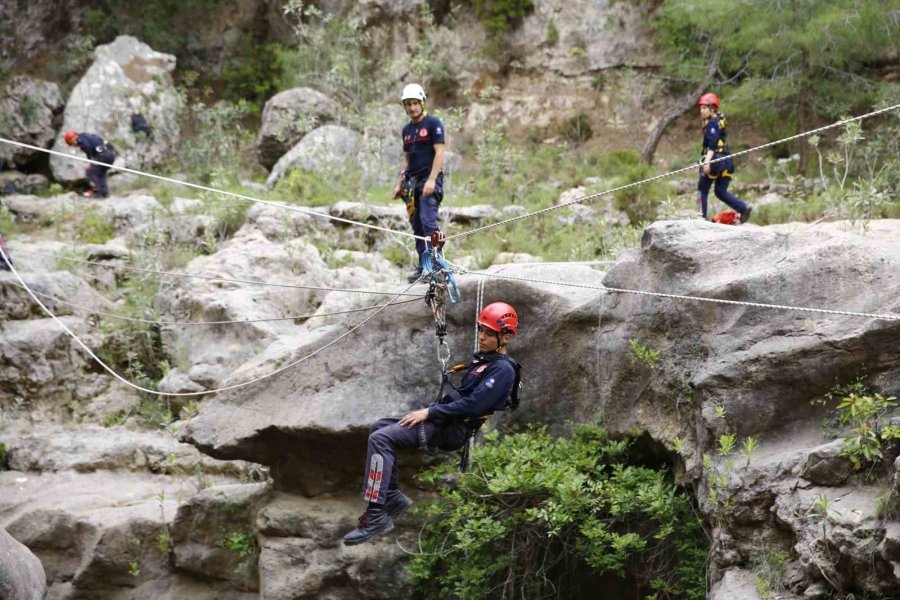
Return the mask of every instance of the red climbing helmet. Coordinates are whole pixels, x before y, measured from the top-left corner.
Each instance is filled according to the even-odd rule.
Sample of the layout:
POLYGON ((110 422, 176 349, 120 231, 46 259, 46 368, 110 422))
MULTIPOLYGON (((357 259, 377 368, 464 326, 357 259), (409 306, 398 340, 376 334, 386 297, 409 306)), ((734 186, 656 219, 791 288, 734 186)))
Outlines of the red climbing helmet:
POLYGON ((65 133, 64 137, 64 141, 69 145, 75 145, 78 135, 77 131, 70 130, 65 133))
POLYGON ((705 93, 699 98, 698 102, 698 106, 710 105, 714 106, 717 111, 720 106, 720 101, 719 97, 715 94, 711 93, 705 93))
POLYGON ((516 311, 511 305, 503 302, 495 302, 485 307, 476 319, 476 323, 498 333, 504 334, 508 333, 513 335, 517 335, 519 320, 516 311))

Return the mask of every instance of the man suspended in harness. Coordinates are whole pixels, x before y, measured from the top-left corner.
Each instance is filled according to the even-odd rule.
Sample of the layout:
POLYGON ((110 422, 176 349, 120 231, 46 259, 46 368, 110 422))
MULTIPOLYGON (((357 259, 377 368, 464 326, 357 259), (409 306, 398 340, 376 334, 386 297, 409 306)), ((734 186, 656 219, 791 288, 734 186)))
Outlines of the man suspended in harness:
POLYGON ((88 133, 80 133, 73 131, 67 131, 64 136, 65 142, 70 146, 78 146, 86 155, 88 159, 104 163, 105 165, 90 164, 85 173, 91 187, 82 195, 89 197, 107 198, 109 194, 107 179, 107 173, 111 167, 106 165, 112 165, 116 158, 116 153, 111 144, 99 135, 88 133))
POLYGON ((745 202, 727 190, 735 168, 727 146, 726 119, 719 111, 720 101, 716 94, 708 93, 701 96, 698 103, 704 130, 703 145, 698 186, 700 211, 703 218, 707 219, 707 205, 710 188, 714 185, 715 195, 740 215, 740 223, 748 223, 752 208, 745 202), (725 159, 711 164, 712 160, 721 158, 725 159))
MULTIPOLYGON (((428 238, 439 228, 438 209, 443 197, 443 179, 444 127, 440 120, 425 111, 426 92, 419 84, 408 84, 402 91, 401 100, 411 121, 402 128, 403 150, 403 164, 393 191, 393 198, 402 198, 406 204, 407 212, 414 234, 428 238)), ((422 274, 421 258, 427 247, 425 241, 416 239, 416 249, 420 262, 416 269, 406 280, 411 283, 419 279, 422 274)))
POLYGON ((513 307, 505 303, 497 302, 486 306, 477 318, 479 350, 465 369, 461 385, 427 408, 414 411, 403 416, 381 419, 370 427, 362 498, 369 503, 356 528, 343 537, 344 545, 362 544, 377 535, 391 531, 395 520, 412 505, 412 500, 400 491, 396 453, 399 448, 418 448, 454 451, 463 448, 474 433, 492 413, 506 410, 517 389, 519 366, 506 354, 509 338, 518 333, 518 317, 513 307))

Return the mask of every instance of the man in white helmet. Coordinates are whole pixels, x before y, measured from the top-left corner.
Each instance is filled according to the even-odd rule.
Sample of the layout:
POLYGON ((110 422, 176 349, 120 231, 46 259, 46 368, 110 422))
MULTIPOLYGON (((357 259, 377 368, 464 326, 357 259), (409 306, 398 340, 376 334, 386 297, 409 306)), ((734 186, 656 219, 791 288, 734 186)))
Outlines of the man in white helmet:
MULTIPOLYGON (((403 148, 403 163, 393 193, 393 198, 401 198, 407 203, 407 210, 414 234, 428 238, 438 227, 438 207, 443 198, 443 175, 444 129, 440 120, 427 114, 425 106, 426 93, 420 84, 409 84, 402 89, 401 100, 410 121, 402 130, 403 148)), ((425 241, 416 239, 416 248, 420 263, 416 269, 407 279, 411 284, 422 276, 421 259, 427 247, 425 241)))

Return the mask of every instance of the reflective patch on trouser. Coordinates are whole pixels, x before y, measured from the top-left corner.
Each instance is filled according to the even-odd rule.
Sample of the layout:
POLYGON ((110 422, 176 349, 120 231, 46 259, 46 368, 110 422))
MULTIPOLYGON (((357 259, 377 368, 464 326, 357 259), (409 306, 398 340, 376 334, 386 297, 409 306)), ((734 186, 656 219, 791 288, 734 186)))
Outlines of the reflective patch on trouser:
POLYGON ((373 454, 370 463, 366 489, 364 500, 371 502, 377 502, 379 495, 383 476, 384 462, 383 457, 379 454, 373 454))

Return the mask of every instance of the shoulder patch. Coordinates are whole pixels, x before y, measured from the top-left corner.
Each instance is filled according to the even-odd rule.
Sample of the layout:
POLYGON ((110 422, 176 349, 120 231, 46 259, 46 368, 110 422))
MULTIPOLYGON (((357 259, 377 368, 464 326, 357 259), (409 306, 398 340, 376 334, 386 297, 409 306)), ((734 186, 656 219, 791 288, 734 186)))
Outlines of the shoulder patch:
POLYGON ((493 388, 495 383, 495 378, 491 377, 488 381, 485 382, 485 386, 489 388, 493 388))
POLYGON ((488 364, 484 364, 482 365, 476 369, 475 373, 478 374, 482 372, 487 368, 488 364))

